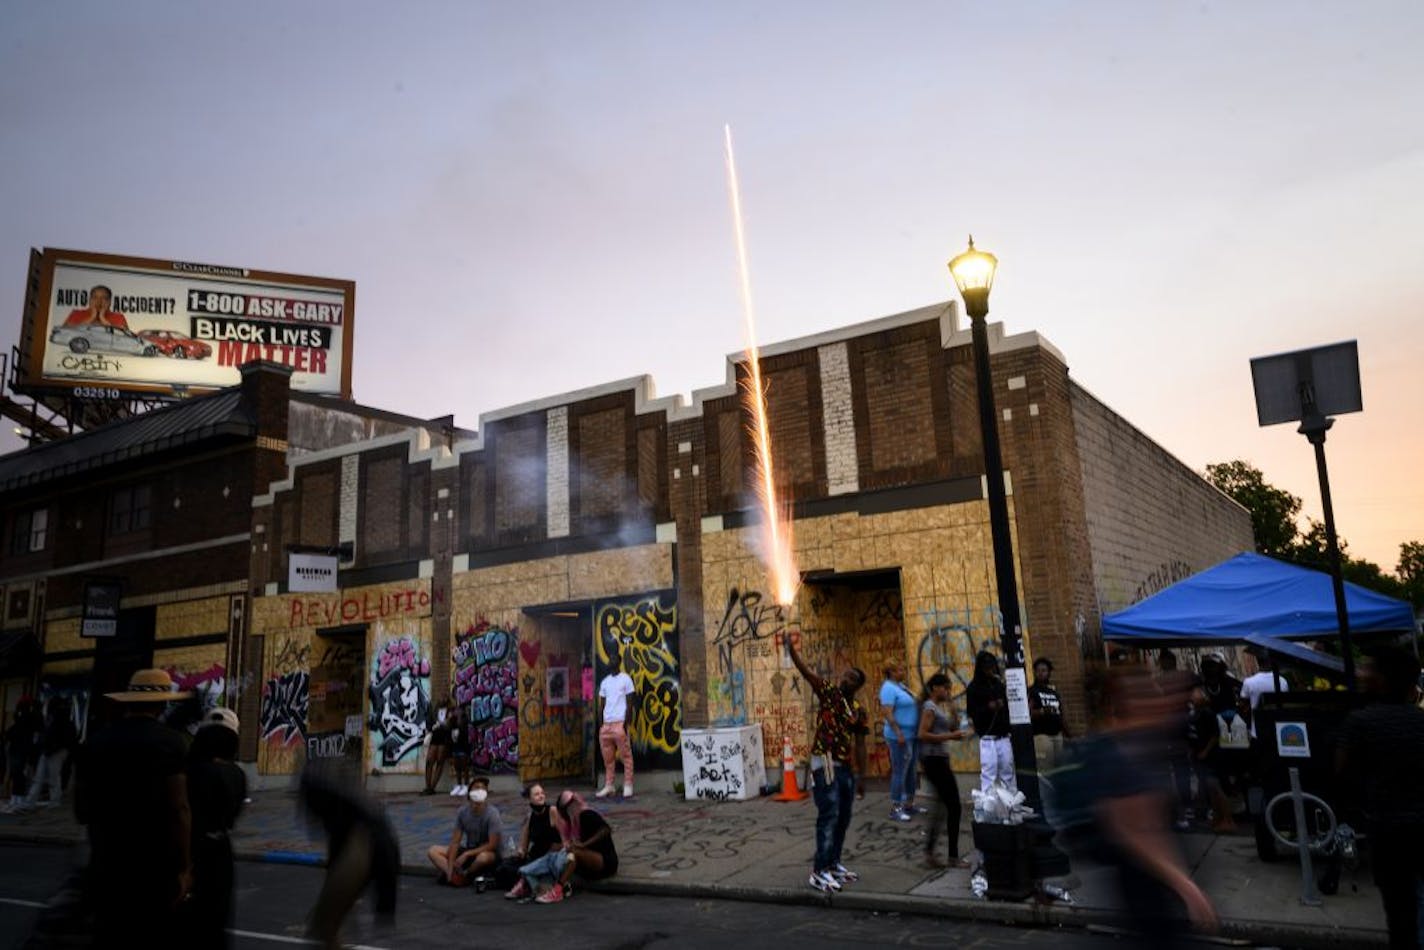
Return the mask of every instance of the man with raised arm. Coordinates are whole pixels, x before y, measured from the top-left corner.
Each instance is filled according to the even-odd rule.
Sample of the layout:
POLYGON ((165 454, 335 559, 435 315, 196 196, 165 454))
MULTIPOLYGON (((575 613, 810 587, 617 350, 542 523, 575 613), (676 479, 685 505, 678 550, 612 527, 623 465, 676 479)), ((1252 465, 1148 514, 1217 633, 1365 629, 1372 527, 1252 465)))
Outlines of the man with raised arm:
POLYGON ((867 756, 865 737, 868 732, 868 714, 855 695, 866 682, 864 671, 851 666, 834 682, 819 676, 808 667, 796 648, 794 635, 787 635, 786 640, 790 659, 815 693, 818 704, 816 727, 811 753, 813 795, 817 810, 815 860, 808 884, 814 889, 826 893, 838 892, 845 884, 858 880, 858 875, 840 863, 845 835, 851 819, 854 798, 863 798, 867 756))

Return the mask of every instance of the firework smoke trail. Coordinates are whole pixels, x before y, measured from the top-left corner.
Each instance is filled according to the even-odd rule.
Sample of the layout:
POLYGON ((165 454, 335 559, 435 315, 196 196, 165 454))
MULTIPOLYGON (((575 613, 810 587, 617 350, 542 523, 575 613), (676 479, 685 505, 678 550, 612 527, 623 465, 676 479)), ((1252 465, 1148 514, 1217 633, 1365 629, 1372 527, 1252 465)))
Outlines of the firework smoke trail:
POLYGON ((774 475, 766 401, 766 389, 762 378, 739 189, 730 126, 725 127, 725 156, 736 243, 740 281, 739 286, 747 339, 746 353, 751 376, 743 380, 744 398, 753 418, 752 432, 756 475, 756 493, 762 508, 762 553, 776 601, 787 607, 793 603, 801 581, 792 549, 792 533, 788 505, 778 500, 774 475))

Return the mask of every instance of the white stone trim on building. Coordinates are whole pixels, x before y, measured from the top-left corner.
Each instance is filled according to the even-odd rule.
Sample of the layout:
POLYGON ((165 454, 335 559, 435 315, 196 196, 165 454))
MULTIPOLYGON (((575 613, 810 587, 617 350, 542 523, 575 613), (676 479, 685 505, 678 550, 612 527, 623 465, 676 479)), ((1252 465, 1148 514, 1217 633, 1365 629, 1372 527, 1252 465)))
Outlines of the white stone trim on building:
POLYGON ((852 387, 847 344, 843 341, 818 347, 820 371, 828 492, 831 496, 858 492, 858 465, 852 387))
POLYGON ((568 536, 570 532, 570 502, 568 424, 568 406, 551 407, 546 414, 546 506, 547 536, 551 538, 568 536))

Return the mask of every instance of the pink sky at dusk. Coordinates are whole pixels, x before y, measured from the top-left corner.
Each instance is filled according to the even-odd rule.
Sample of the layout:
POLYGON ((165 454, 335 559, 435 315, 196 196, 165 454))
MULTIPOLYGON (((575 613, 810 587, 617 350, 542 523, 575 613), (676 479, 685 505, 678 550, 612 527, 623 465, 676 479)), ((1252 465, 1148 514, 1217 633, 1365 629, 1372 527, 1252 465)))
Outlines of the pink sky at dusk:
POLYGON ((9 3, 0 14, 0 293, 9 343, 17 342, 28 248, 50 246, 348 278, 356 281, 355 397, 365 404, 476 427, 480 412, 647 372, 664 394, 721 383, 725 356, 743 345, 720 136, 725 122, 735 133, 752 275, 763 342, 789 339, 930 304, 954 294, 944 265, 970 233, 1001 260, 990 316, 1012 331, 1038 330, 1063 351, 1080 382, 1189 465, 1246 458, 1320 515, 1311 447, 1289 427, 1256 427, 1248 363, 1252 356, 1358 338, 1366 410, 1338 420, 1327 441, 1338 526, 1352 553, 1393 569, 1401 541, 1424 539, 1424 448, 1418 435, 1424 349, 1424 242, 1423 7, 1416 2, 1143 4, 1131 2, 917 3, 192 3, 9 3))

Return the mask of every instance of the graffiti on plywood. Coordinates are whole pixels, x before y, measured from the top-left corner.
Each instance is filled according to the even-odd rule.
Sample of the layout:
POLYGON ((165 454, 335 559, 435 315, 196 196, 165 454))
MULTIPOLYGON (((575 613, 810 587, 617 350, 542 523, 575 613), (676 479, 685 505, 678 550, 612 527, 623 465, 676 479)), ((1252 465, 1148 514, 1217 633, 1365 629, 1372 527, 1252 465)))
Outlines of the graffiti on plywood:
POLYGON ((226 688, 226 671, 224 665, 214 662, 206 669, 198 671, 184 671, 172 666, 166 669, 176 685, 177 691, 193 691, 204 713, 221 704, 226 688))
POLYGON ((635 600, 600 604, 596 612, 594 626, 599 680, 609 673, 610 657, 619 656, 623 670, 633 681, 635 692, 630 740, 635 754, 649 765, 672 764, 680 757, 681 717, 679 666, 677 650, 677 607, 672 595, 651 595, 635 600))
POLYGON ((456 635, 452 656, 454 671, 456 701, 468 710, 472 762, 477 769, 490 772, 515 772, 519 766, 517 672, 516 643, 521 650, 526 645, 518 644, 518 628, 495 626, 482 619, 456 635))
POLYGON ((260 721, 262 738, 280 747, 302 740, 307 725, 309 694, 309 675, 306 671, 296 670, 268 679, 263 688, 260 721))
POLYGON ((413 754, 418 755, 425 733, 429 703, 428 682, 430 674, 429 661, 419 658, 418 645, 414 637, 405 635, 385 641, 373 659, 369 690, 371 731, 375 763, 382 768, 394 767, 413 754))

